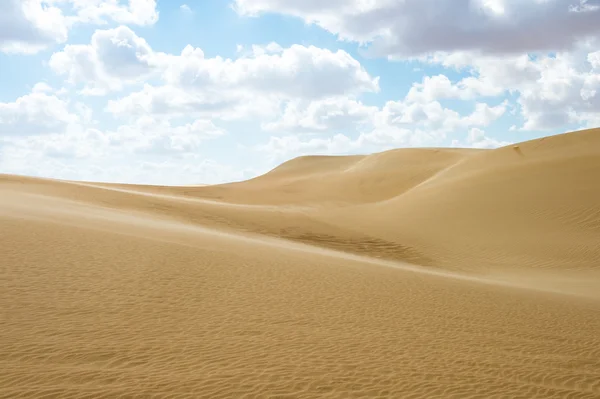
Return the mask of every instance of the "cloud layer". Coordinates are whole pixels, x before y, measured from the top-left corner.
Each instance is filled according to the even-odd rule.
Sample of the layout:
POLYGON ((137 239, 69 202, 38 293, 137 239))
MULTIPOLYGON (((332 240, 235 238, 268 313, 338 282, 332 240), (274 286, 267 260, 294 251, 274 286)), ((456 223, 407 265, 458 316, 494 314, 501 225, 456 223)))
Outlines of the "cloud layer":
MULTIPOLYGON (((161 26, 158 15, 166 15, 190 29, 206 11, 200 3, 191 6, 151 0, 0 0, 0 58, 22 63, 24 74, 35 70, 25 87, 14 88, 0 100, 0 171, 69 178, 182 184, 234 180, 253 176, 289 158, 310 153, 331 154, 365 153, 406 146, 452 146, 492 148, 535 135, 600 125, 600 0, 331 0, 229 0, 230 15, 243 21, 270 13, 296 18, 339 40, 310 42, 306 28, 286 37, 286 32, 255 42, 244 41, 215 52, 226 32, 215 32, 211 45, 159 43, 146 27, 153 25, 153 33, 169 35, 173 26, 161 26)), ((4 86, 12 81, 4 75, 4 86)))
POLYGON ((572 49, 579 40, 590 38, 597 39, 600 34, 600 2, 596 0, 410 0, 403 1, 393 0, 366 1, 362 0, 338 0, 327 2, 296 0, 235 0, 235 9, 242 15, 254 16, 263 13, 276 13, 298 17, 311 24, 315 24, 346 40, 372 43, 373 54, 381 56, 410 57, 425 55, 437 51, 474 51, 490 54, 514 54, 539 51, 563 51, 572 49))
POLYGON ((0 5, 0 50, 9 53, 35 53, 56 44, 64 43, 67 39, 70 31, 74 26, 84 24, 93 24, 100 25, 110 21, 124 24, 143 25, 154 24, 158 19, 155 0, 130 0, 126 1, 114 0, 1 0, 0 5))

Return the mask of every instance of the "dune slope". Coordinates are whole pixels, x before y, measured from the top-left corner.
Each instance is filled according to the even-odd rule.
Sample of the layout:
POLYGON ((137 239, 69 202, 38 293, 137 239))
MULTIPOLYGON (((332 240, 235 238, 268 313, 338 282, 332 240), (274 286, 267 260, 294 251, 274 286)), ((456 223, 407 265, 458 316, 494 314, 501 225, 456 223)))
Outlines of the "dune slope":
POLYGON ((387 240, 402 242, 428 254, 433 264, 442 267, 481 271, 482 266, 491 271, 507 268, 520 270, 544 268, 567 272, 582 271, 600 272, 600 167, 600 130, 591 130, 566 135, 556 136, 476 154, 445 170, 407 192, 374 206, 354 208, 337 212, 332 217, 348 226, 358 227, 387 240))
POLYGON ((40 397, 279 398, 355 397, 406 398, 600 398, 600 228, 600 131, 592 130, 551 137, 491 151, 439 149, 396 150, 367 156, 337 157, 306 157, 289 162, 267 174, 245 182, 203 187, 154 187, 72 182, 0 175, 0 398, 40 397))
POLYGON ((371 203, 395 197, 478 150, 452 149, 401 149, 365 156, 313 156, 296 158, 281 165, 265 175, 243 182, 186 189, 184 194, 206 198, 215 198, 228 202, 260 204, 309 204, 313 206, 340 206, 351 204, 371 203))

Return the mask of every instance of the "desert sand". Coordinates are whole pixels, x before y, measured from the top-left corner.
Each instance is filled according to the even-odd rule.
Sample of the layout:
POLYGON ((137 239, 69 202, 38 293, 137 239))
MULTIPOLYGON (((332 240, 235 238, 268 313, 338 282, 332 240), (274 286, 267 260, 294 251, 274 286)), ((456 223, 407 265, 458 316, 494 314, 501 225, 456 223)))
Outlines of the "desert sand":
POLYGON ((213 186, 165 187, 76 182, 0 174, 0 398, 493 398, 600 398, 600 128, 549 137, 493 150, 446 149, 400 149, 366 156, 302 157, 285 163, 265 175, 247 181, 213 186))

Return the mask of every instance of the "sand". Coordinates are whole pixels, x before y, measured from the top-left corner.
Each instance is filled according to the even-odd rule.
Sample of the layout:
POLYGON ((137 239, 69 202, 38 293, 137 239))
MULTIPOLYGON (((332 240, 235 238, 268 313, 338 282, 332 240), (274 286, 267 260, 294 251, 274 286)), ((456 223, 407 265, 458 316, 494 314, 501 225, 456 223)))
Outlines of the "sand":
POLYGON ((248 181, 214 186, 165 187, 89 183, 0 175, 0 398, 321 398, 600 398, 600 129, 549 137, 493 150, 439 149, 400 149, 372 155, 340 157, 304 157, 289 161, 267 174, 248 181))

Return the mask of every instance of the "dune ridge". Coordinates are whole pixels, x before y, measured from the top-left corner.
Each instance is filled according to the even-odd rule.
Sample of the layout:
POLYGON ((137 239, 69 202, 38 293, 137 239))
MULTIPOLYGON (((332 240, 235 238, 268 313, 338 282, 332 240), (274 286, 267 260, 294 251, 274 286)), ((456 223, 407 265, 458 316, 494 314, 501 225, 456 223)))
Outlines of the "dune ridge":
POLYGON ((398 149, 370 155, 301 157, 285 163, 266 174, 247 181, 220 185, 175 187, 82 182, 0 175, 0 309, 0 398, 51 397, 70 398, 101 397, 314 398, 318 397, 431 398, 600 398, 600 129, 591 129, 521 143, 493 150, 447 149, 398 149))

